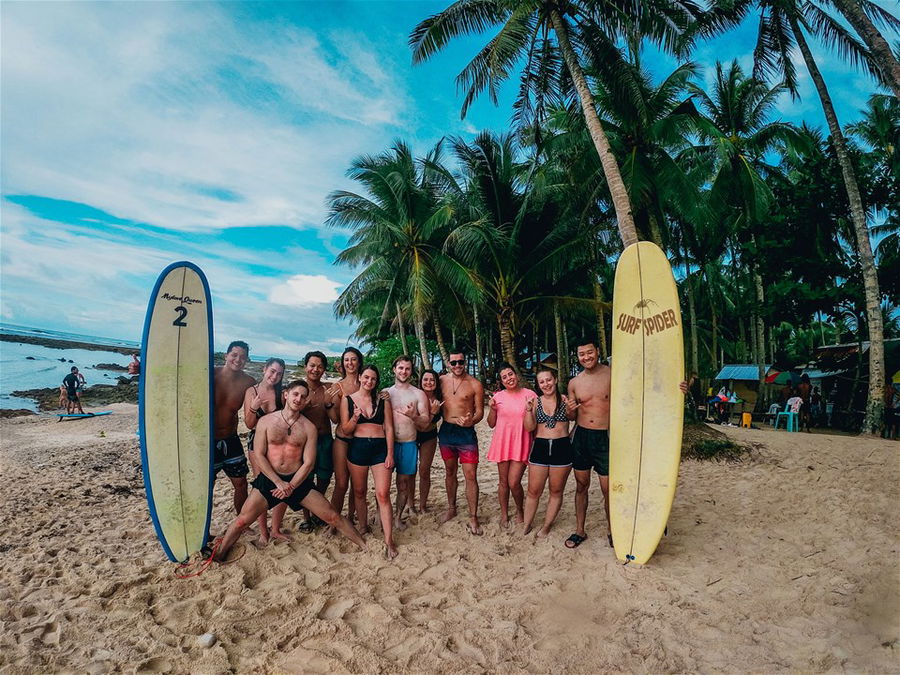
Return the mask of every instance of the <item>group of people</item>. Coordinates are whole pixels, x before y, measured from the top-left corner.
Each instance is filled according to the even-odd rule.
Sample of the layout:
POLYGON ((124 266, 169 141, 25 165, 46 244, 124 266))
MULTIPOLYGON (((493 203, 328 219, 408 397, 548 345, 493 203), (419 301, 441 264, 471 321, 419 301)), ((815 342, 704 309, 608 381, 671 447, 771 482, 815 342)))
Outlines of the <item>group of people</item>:
MULTIPOLYGON (((458 468, 463 472, 469 533, 481 536, 477 474, 480 457, 475 427, 486 415, 483 384, 467 372, 465 352, 453 349, 445 375, 428 369, 419 374, 419 386, 413 385, 413 361, 408 355, 399 356, 392 365, 394 384, 379 393, 381 374, 375 365, 364 365, 360 351, 348 346, 338 364, 342 379, 328 387, 322 380, 328 362, 321 351, 308 352, 304 359, 306 377, 282 384, 286 364, 280 359, 268 359, 259 383, 243 371, 250 354, 247 343, 238 340, 229 345, 223 366, 215 368, 214 472, 223 471, 233 484, 236 517, 217 544, 216 558, 223 561, 240 534, 258 521, 260 546, 272 538, 289 539, 280 527, 285 510, 304 511, 303 532, 325 525, 362 547, 362 535, 369 533, 368 484, 371 473, 387 559, 399 555, 393 532, 404 529, 403 517, 406 508, 426 512, 431 489, 431 468, 438 448, 445 467, 446 509, 439 519, 441 525, 457 517, 458 468), (246 456, 237 431, 239 410, 250 432, 246 456), (396 472, 396 502, 392 505, 389 491, 396 472), (247 476, 251 467, 255 476, 249 494, 247 476), (330 501, 324 494, 334 479, 330 501), (271 528, 267 523, 267 511, 273 511, 271 528), (416 474, 420 493, 416 502, 416 474)), ((564 543, 575 549, 587 538, 586 521, 591 470, 597 474, 608 517, 610 368, 600 362, 596 343, 586 339, 576 350, 583 371, 569 382, 567 394, 561 395, 555 371, 542 367, 536 374, 537 393, 525 387, 513 366, 503 363, 498 372, 501 388, 487 399, 487 423, 494 431, 487 458, 498 465, 498 495, 502 528, 511 526, 510 494, 513 498, 514 516, 524 535, 532 532, 540 498, 549 482, 550 497, 544 521, 535 536, 547 536, 561 508, 564 488, 573 468, 576 480, 576 530, 564 543), (528 471, 527 492, 521 486, 526 467, 528 471)))

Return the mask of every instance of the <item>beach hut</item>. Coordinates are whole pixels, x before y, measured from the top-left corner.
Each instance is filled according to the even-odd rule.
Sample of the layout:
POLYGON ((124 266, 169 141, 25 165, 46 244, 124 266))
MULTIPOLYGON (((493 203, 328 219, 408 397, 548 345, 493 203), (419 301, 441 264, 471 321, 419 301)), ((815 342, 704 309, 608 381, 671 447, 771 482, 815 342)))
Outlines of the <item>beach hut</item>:
MULTIPOLYGON (((743 401, 740 412, 750 412, 754 410, 759 394, 759 376, 757 364, 726 364, 720 370, 715 379, 723 384, 739 398, 743 401)), ((764 367, 767 374, 771 368, 771 364, 766 364, 764 367)))

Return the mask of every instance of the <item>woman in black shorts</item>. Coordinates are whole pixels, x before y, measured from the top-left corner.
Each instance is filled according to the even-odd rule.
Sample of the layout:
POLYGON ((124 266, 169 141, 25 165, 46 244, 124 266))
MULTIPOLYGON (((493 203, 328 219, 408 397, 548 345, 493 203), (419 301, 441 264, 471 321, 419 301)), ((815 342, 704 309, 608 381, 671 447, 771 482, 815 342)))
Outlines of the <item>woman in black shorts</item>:
POLYGON ((345 396, 341 409, 341 431, 343 436, 351 439, 347 457, 350 469, 350 477, 357 517, 358 530, 363 534, 369 533, 367 493, 369 469, 374 476, 376 499, 384 534, 385 556, 389 559, 395 558, 398 552, 393 539, 393 515, 390 497, 391 475, 394 464, 394 441, 393 412, 389 398, 383 398, 378 395, 379 371, 374 365, 368 365, 360 372, 360 387, 355 393, 345 396))
POLYGON ((560 510, 565 486, 572 467, 573 454, 569 438, 569 414, 566 396, 560 395, 555 372, 548 368, 540 368, 537 373, 538 401, 530 412, 526 411, 524 423, 526 431, 537 431, 529 458, 528 473, 528 485, 524 513, 524 535, 531 532, 539 501, 549 476, 550 496, 543 525, 536 535, 540 539, 548 534, 560 510))
MULTIPOLYGON (((426 429, 417 431, 417 442, 419 450, 419 481, 420 499, 419 510, 424 513, 427 509, 427 502, 431 485, 431 470, 435 452, 437 447, 437 423, 441 418, 442 393, 441 392, 439 375, 433 370, 427 369, 422 372, 420 379, 420 386, 425 393, 429 403, 430 421, 426 429)), ((414 504, 414 493, 411 498, 414 504)))
MULTIPOLYGON (((362 366, 362 353, 354 347, 346 347, 343 352, 340 360, 336 365, 343 378, 325 391, 332 405, 338 405, 340 411, 344 406, 343 399, 359 390, 359 370, 362 366)), ((334 475, 334 486, 331 500, 332 506, 339 514, 343 512, 345 497, 348 492, 350 478, 347 457, 350 438, 341 433, 341 427, 337 427, 332 447, 332 451, 334 475)), ((352 521, 355 516, 352 491, 350 492, 348 502, 348 517, 352 521)))

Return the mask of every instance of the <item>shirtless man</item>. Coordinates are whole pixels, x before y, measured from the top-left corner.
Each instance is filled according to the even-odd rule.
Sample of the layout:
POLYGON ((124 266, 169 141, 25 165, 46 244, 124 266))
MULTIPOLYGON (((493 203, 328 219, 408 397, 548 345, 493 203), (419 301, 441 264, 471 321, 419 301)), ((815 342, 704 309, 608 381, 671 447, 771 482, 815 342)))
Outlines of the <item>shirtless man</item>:
MULTIPOLYGON (((597 474, 603 496, 607 522, 609 529, 609 424, 611 368, 600 362, 597 344, 590 338, 585 338, 577 347, 577 357, 584 370, 569 382, 566 404, 569 419, 576 419, 576 428, 572 439, 573 465, 576 481, 575 507, 576 511, 576 531, 564 542, 567 548, 576 548, 587 538, 585 527, 590 481, 590 472, 592 467, 597 474)), ((680 389, 683 394, 687 393, 687 382, 680 382, 680 389)), ((613 545, 612 534, 608 533, 609 546, 613 545)))
POLYGON ((812 387, 808 374, 802 373, 801 380, 797 387, 797 392, 803 402, 800 410, 799 421, 799 430, 802 431, 805 423, 807 432, 811 432, 810 426, 811 420, 811 403, 812 387))
POLYGON ((243 405, 246 390, 256 383, 254 379, 245 373, 243 369, 249 358, 249 346, 244 341, 234 341, 229 345, 225 355, 225 364, 215 368, 214 379, 214 476, 222 469, 230 480, 234 488, 234 505, 236 512, 240 513, 247 497, 247 476, 249 470, 243 447, 237 432, 238 412, 243 405))
POLYGON ((407 503, 412 504, 418 457, 418 446, 416 440, 418 428, 426 429, 431 420, 430 409, 425 392, 410 384, 413 366, 412 359, 407 355, 401 355, 394 360, 393 365, 395 384, 387 390, 393 411, 395 441, 394 448, 397 493, 394 526, 394 530, 402 530, 406 527, 401 521, 401 515, 407 503))
POLYGON ((454 349, 450 354, 450 373, 441 376, 441 388, 444 397, 443 414, 444 421, 439 430, 439 441, 441 456, 445 463, 448 509, 439 522, 444 523, 455 517, 457 513, 456 501, 458 481, 457 476, 457 464, 462 464, 469 514, 469 532, 480 536, 483 532, 477 516, 479 494, 477 480, 477 468, 479 457, 477 437, 474 427, 484 417, 484 391, 481 383, 466 372, 466 356, 460 349, 454 349))
MULTIPOLYGON (((339 422, 339 409, 335 404, 335 397, 328 394, 328 389, 321 380, 326 368, 327 358, 321 351, 311 351, 305 355, 304 362, 308 385, 308 403, 303 413, 315 426, 317 434, 315 472, 315 490, 324 495, 331 481, 334 471, 332 448, 333 441, 331 423, 339 422)), ((302 532, 312 532, 316 524, 311 517, 308 509, 304 509, 304 521, 298 529, 302 532)))
POLYGON ((312 474, 315 464, 317 434, 315 425, 301 414, 308 401, 308 389, 304 380, 294 380, 285 387, 285 408, 266 416, 257 424, 254 445, 254 456, 261 473, 253 481, 253 490, 238 516, 232 523, 219 543, 215 559, 222 562, 238 538, 261 514, 280 503, 286 503, 294 511, 306 508, 327 523, 338 530, 360 548, 364 548, 363 539, 350 522, 336 512, 322 494, 314 489, 312 474))

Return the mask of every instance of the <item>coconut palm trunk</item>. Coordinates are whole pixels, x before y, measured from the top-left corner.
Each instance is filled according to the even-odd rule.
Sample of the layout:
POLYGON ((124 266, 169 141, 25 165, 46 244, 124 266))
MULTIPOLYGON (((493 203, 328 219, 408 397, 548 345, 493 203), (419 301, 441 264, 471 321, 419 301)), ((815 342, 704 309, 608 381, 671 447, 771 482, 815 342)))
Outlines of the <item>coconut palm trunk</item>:
POLYGON ((609 189, 616 215, 620 236, 625 247, 638 242, 637 235, 630 202, 625 184, 594 105, 593 98, 576 54, 569 39, 567 27, 558 9, 554 8, 550 10, 551 20, 559 42, 559 46, 579 96, 583 113, 587 127, 599 157, 609 189))
POLYGON ((410 353, 408 347, 402 310, 398 302, 396 305, 397 319, 402 350, 404 354, 409 355, 410 353))
POLYGON ((563 332, 563 325, 557 301, 554 301, 554 321, 556 345, 558 373, 558 378, 561 385, 565 388, 568 382, 568 361, 564 343, 563 332))
POLYGON ((594 291, 596 319, 597 323, 599 347, 601 360, 605 361, 608 357, 607 339, 603 311, 601 304, 603 301, 603 295, 602 288, 598 280, 595 278, 593 283, 594 291))
POLYGON ((440 322, 437 316, 434 316, 433 321, 436 339, 443 364, 443 369, 448 369, 450 359, 445 342, 440 322))
POLYGON ((503 359, 517 371, 515 347, 515 339, 513 333, 511 315, 511 310, 507 309, 501 309, 498 318, 498 325, 500 336, 501 348, 503 359))
POLYGON ((863 204, 845 140, 838 121, 830 95, 796 19, 792 19, 791 25, 794 35, 819 96, 841 169, 848 197, 855 234, 865 293, 866 309, 870 345, 869 352, 869 376, 866 412, 862 428, 862 434, 875 435, 882 421, 884 408, 883 389, 885 377, 883 321, 881 312, 879 284, 863 204))
MULTIPOLYGON (((765 382, 766 371, 765 364, 765 323, 761 312, 756 315, 757 327, 756 333, 759 341, 757 349, 758 359, 757 363, 758 371, 759 386, 761 392, 765 382)), ((761 276, 754 265, 753 276, 757 306, 762 309, 764 301, 764 290, 761 276)), ((762 398, 757 398, 760 402, 762 398)))
POLYGON ((833 3, 869 47, 872 58, 896 97, 900 98, 900 63, 887 42, 864 11, 857 0, 832 0, 833 3))
POLYGON ((416 336, 418 340, 423 369, 432 369, 432 363, 427 348, 425 339, 424 322, 424 318, 417 314, 414 318, 414 324, 416 336))
POLYGON ((697 328, 697 319, 695 302, 692 284, 688 275, 685 280, 685 284, 688 301, 689 316, 691 325, 690 330, 691 368, 691 373, 699 373, 698 337, 697 328))
POLYGON ((483 383, 485 379, 485 375, 484 358, 482 346, 481 328, 480 323, 477 303, 473 303, 473 318, 476 348, 477 370, 477 375, 480 381, 483 383))

